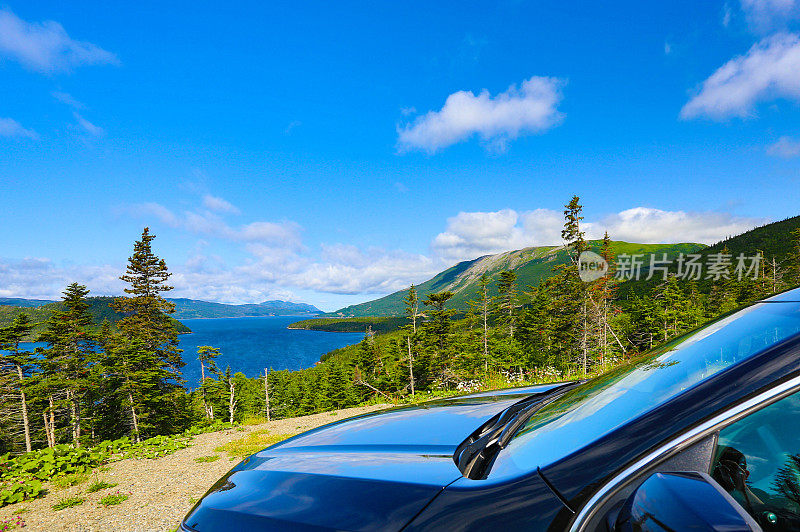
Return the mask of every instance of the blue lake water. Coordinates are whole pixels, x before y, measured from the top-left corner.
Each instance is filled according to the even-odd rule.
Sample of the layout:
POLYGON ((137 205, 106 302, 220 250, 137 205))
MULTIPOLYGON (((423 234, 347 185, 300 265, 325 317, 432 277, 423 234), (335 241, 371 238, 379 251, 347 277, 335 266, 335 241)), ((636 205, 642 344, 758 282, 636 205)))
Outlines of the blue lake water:
POLYGON ((269 317, 204 319, 188 319, 180 320, 194 332, 178 336, 186 365, 182 371, 189 388, 197 387, 200 377, 200 370, 196 355, 198 346, 207 345, 220 348, 222 354, 216 361, 222 370, 229 364, 234 372, 239 371, 251 378, 263 374, 264 368, 297 370, 313 366, 323 353, 361 341, 364 333, 343 333, 286 329, 287 325, 305 318, 299 317, 276 316, 269 317))
MULTIPOLYGON (((222 370, 229 364, 233 372, 241 372, 252 378, 264 373, 264 367, 276 370, 290 369, 295 370, 311 367, 318 361, 321 355, 335 349, 361 341, 364 333, 345 333, 299 330, 288 330, 286 326, 305 317, 278 316, 271 317, 200 319, 186 319, 180 320, 191 329, 193 333, 179 335, 179 346, 183 350, 184 367, 182 371, 188 389, 197 387, 200 377, 200 370, 197 358, 197 347, 207 345, 219 348, 222 354, 216 361, 222 370)), ((45 344, 38 343, 25 343, 20 346, 28 351, 45 344)))

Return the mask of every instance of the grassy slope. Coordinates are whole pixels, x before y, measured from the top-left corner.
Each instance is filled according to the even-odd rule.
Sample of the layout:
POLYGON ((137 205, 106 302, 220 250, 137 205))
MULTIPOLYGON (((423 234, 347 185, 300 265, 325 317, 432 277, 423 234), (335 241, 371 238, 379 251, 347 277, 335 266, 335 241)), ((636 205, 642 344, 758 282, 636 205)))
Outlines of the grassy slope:
MULTIPOLYGON (((551 246, 530 248, 482 257, 474 260, 461 262, 416 287, 422 301, 428 294, 451 289, 455 294, 448 307, 464 311, 468 308, 467 302, 476 298, 478 291, 478 279, 485 272, 492 282, 492 290, 496 293, 495 285, 501 271, 512 269, 516 271, 519 290, 523 291, 538 284, 553 273, 553 267, 567 262, 567 254, 563 248, 551 246)), ((399 291, 382 298, 361 304, 350 306, 328 314, 327 317, 399 316, 403 314, 406 291, 399 291)), ((691 253, 704 248, 702 244, 640 244, 617 241, 612 243, 615 254, 656 253, 667 253, 672 256, 680 252, 691 253)), ((590 245, 594 251, 599 251, 599 241, 591 241, 590 245)))
MULTIPOLYGON (((34 340, 45 328, 47 319, 57 310, 62 309, 63 305, 60 301, 36 307, 0 306, 0 328, 9 325, 16 315, 23 312, 29 315, 32 321, 36 324, 28 340, 34 340)), ((93 323, 98 330, 103 321, 107 318, 111 323, 115 323, 124 316, 114 311, 109 305, 115 298, 111 297, 91 297, 86 299, 90 305, 89 311, 93 319, 93 323)), ((175 319, 175 324, 179 333, 190 333, 190 329, 175 319)))

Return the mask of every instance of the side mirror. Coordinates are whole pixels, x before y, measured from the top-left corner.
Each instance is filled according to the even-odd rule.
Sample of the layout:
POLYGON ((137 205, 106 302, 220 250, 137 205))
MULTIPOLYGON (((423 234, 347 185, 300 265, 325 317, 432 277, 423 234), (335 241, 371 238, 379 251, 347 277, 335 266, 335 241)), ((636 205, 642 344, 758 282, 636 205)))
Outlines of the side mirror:
POLYGON ((761 528, 751 516, 715 481, 708 474, 696 472, 681 472, 679 473, 655 473, 648 478, 630 495, 621 508, 614 528, 615 532, 664 532, 668 531, 761 532, 761 528))

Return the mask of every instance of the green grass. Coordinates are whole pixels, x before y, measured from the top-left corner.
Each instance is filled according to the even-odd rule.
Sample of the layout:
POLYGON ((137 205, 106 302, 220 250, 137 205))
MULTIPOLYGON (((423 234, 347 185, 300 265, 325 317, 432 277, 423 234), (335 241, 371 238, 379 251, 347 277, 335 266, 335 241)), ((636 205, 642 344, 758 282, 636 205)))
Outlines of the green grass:
POLYGON ((77 496, 59 499, 59 502, 52 506, 53 510, 58 511, 68 508, 78 506, 84 503, 86 499, 83 497, 77 496))
POLYGON ((76 473, 74 474, 70 474, 57 478, 52 481, 53 486, 59 489, 64 489, 81 484, 85 483, 89 478, 88 473, 76 473))
POLYGON ((117 483, 110 483, 102 481, 95 481, 87 488, 86 493, 93 493, 105 489, 111 488, 117 486, 117 483))
POLYGON ((243 458, 260 451, 264 448, 279 442, 292 436, 288 434, 270 434, 265 430, 251 432, 242 438, 227 443, 216 448, 215 452, 225 453, 232 458, 243 458))
POLYGON ((210 455, 208 456, 203 456, 195 458, 194 461, 198 463, 208 463, 216 461, 220 458, 219 455, 210 455))
POLYGON ((101 498, 99 502, 102 506, 107 507, 120 504, 129 498, 130 493, 120 492, 118 489, 117 491, 102 498, 101 498))

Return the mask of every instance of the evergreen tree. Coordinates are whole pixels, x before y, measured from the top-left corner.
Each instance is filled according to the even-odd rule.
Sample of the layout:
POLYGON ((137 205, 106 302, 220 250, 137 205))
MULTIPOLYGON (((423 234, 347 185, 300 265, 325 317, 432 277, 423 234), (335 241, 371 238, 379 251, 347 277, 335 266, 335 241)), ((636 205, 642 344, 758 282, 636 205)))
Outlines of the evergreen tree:
POLYGON ((14 389, 19 398, 20 417, 26 452, 31 452, 32 448, 28 403, 26 395, 27 382, 34 367, 34 360, 29 352, 20 350, 19 345, 30 333, 33 327, 28 314, 20 313, 14 319, 10 325, 0 329, 0 351, 5 350, 6 354, 0 353, 0 369, 9 370, 15 374, 10 380, 15 383, 14 389))
POLYGON ((133 255, 129 259, 126 273, 119 278, 131 285, 124 290, 128 296, 115 300, 112 305, 114 309, 126 315, 117 324, 124 342, 117 345, 110 359, 120 363, 115 367, 122 373, 126 395, 124 399, 130 415, 130 427, 133 438, 138 441, 144 433, 170 431, 178 397, 182 392, 178 385, 181 380, 179 371, 183 364, 178 343, 177 332, 168 314, 174 311, 174 304, 165 299, 161 294, 173 288, 165 283, 170 275, 165 262, 153 253, 151 243, 155 237, 145 228, 139 241, 135 242, 133 255))
POLYGON ((501 271, 498 284, 499 300, 499 309, 501 317, 501 321, 507 328, 509 338, 514 338, 514 329, 516 318, 516 309, 518 308, 516 283, 517 277, 515 271, 501 271))
POLYGON ((77 283, 71 283, 63 294, 63 310, 56 311, 48 320, 46 329, 40 336, 38 340, 48 345, 42 352, 43 358, 40 364, 42 369, 43 379, 40 384, 46 391, 50 405, 49 412, 50 416, 45 425, 49 443, 53 445, 57 442, 55 420, 56 409, 69 411, 69 426, 72 443, 76 446, 80 446, 82 433, 82 403, 92 384, 90 368, 97 359, 98 342, 89 329, 92 322, 86 297, 89 292, 86 287, 77 283))

